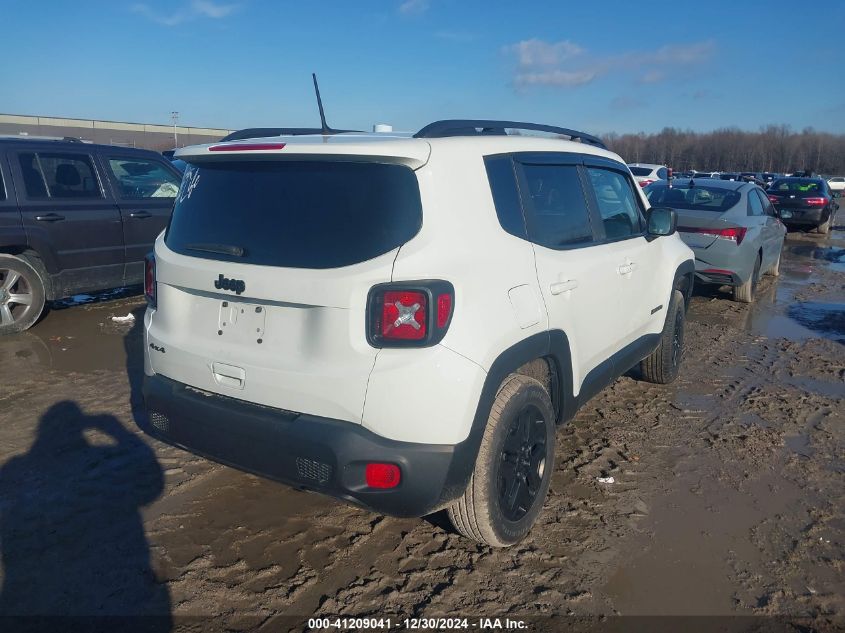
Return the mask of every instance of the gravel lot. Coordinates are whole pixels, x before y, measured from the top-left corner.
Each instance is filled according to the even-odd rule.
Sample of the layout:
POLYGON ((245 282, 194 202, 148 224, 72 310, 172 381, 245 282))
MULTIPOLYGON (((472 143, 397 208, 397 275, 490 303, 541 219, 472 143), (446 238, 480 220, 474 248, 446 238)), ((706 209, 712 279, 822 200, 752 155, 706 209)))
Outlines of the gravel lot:
POLYGON ((355 615, 511 617, 545 615, 780 615, 809 618, 835 629, 845 621, 845 226, 828 237, 790 233, 779 279, 766 278, 754 308, 734 303, 718 292, 697 290, 690 310, 685 362, 678 383, 665 388, 623 377, 588 404, 558 435, 558 462, 546 508, 528 540, 509 550, 495 550, 471 543, 446 530, 441 516, 409 521, 383 517, 211 463, 141 435, 134 422, 141 371, 140 319, 144 308, 138 297, 108 298, 53 311, 31 332, 0 340, 0 539, 3 583, 0 614, 139 614, 202 616, 220 627, 268 631, 290 623, 282 616, 355 615), (115 325, 109 317, 133 312, 136 325, 115 325), (598 483, 602 476, 613 476, 614 484, 598 483))

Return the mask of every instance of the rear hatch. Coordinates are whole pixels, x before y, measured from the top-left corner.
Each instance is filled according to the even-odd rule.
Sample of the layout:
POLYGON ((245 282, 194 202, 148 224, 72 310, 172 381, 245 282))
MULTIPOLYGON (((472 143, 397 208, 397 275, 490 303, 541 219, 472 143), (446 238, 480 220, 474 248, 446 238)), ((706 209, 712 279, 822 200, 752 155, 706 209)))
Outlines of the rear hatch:
POLYGON ((377 351, 365 342, 366 295, 373 285, 390 280, 397 250, 418 232, 423 218, 415 168, 426 162, 428 144, 387 157, 388 148, 362 147, 357 154, 349 142, 335 152, 320 154, 319 145, 298 139, 282 148, 209 152, 204 148, 180 156, 188 165, 168 230, 156 243, 157 307, 148 325, 150 367, 155 372, 195 388, 278 408, 360 423, 367 382, 377 351))

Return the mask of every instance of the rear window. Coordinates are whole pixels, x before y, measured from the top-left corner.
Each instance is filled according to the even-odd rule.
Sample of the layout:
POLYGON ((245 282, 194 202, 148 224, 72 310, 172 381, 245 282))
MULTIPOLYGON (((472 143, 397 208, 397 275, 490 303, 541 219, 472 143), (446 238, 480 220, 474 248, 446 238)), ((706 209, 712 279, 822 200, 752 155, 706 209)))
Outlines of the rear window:
POLYGON ((664 206, 676 209, 696 210, 720 212, 726 211, 733 206, 740 200, 741 196, 738 192, 719 187, 675 185, 671 188, 665 185, 652 185, 644 191, 652 206, 664 206))
POLYGON ((316 161, 240 161, 188 164, 165 238, 168 248, 184 255, 269 266, 321 269, 340 267, 366 261, 394 249, 413 237, 421 228, 422 212, 418 185, 415 173, 406 166, 371 163, 316 161))
POLYGON ((806 194, 817 194, 823 191, 823 186, 821 181, 814 179, 804 179, 796 178, 794 179, 783 179, 774 181, 769 188, 769 192, 785 192, 794 193, 799 195, 806 194))
POLYGON ((629 167, 629 168, 634 176, 649 176, 652 172, 652 168, 640 167, 629 167))

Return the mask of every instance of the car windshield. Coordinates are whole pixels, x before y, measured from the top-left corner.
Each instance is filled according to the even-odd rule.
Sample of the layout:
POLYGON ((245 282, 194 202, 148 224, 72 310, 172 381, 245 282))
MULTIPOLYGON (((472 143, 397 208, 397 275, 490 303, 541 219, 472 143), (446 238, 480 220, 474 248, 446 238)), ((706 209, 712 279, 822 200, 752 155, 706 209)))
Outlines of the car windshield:
POLYGON ((817 194, 823 191, 822 181, 813 179, 794 178, 796 179, 783 179, 773 182, 768 191, 777 193, 781 192, 790 193, 794 193, 799 195, 816 193, 817 194))
POLYGON ((720 213, 726 211, 737 203, 741 196, 737 191, 718 187, 700 186, 696 184, 690 185, 675 185, 670 188, 666 185, 653 185, 647 188, 645 192, 651 206, 664 206, 678 209, 712 211, 720 213))
POLYGON ((653 170, 652 168, 644 167, 640 167, 630 166, 629 168, 634 176, 647 176, 651 174, 653 170))

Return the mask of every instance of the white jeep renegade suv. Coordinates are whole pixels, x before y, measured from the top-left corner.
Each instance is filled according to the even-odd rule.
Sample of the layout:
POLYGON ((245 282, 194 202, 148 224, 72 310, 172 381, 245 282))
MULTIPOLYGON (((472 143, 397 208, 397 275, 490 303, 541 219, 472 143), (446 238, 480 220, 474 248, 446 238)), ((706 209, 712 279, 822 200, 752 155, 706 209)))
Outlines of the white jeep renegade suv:
POLYGON ((145 365, 146 432, 226 464, 396 516, 421 516, 445 508, 459 533, 494 546, 507 546, 523 539, 541 511, 554 468, 555 429, 609 382, 636 365, 644 379, 665 384, 676 378, 682 354, 685 308, 693 284, 694 256, 675 233, 674 211, 650 208, 625 163, 592 136, 561 128, 503 121, 442 121, 428 126, 412 137, 354 134, 278 137, 184 148, 176 155, 188 164, 168 229, 157 240, 146 270, 145 365), (514 128, 551 133, 552 137, 509 135, 514 128))

